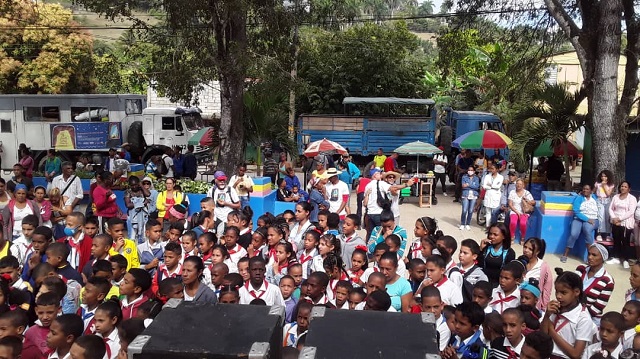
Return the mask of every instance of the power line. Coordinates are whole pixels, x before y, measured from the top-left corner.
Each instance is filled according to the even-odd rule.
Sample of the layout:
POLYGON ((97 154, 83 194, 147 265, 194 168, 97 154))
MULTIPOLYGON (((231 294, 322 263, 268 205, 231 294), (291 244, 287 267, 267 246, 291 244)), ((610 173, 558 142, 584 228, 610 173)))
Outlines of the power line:
MULTIPOLYGON (((523 9, 495 10, 487 10, 471 12, 460 12, 433 14, 410 16, 380 16, 369 14, 348 20, 337 20, 333 18, 325 18, 326 22, 335 21, 340 24, 345 22, 350 23, 357 23, 380 22, 410 20, 433 19, 441 19, 472 16, 495 15, 523 13, 544 12, 548 11, 546 7, 539 7, 541 8, 523 9)), ((84 25, 68 27, 64 26, 31 25, 26 24, 18 26, 13 25, 7 26, 0 26, 0 29, 9 30, 66 30, 71 28, 79 30, 128 30, 134 26, 90 26, 84 25)), ((305 22, 300 25, 316 25, 318 22, 305 22)), ((249 27, 258 27, 260 23, 246 25, 249 27)), ((207 28, 208 26, 204 25, 200 26, 196 25, 195 28, 207 28)), ((142 27, 137 27, 138 30, 149 30, 148 28, 142 27)))

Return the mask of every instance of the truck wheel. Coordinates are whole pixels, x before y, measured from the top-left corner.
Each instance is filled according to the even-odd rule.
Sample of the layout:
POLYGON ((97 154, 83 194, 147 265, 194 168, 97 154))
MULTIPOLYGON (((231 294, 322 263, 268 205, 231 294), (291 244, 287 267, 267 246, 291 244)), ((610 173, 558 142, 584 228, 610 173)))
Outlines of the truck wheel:
POLYGON ((131 125, 128 131, 127 136, 127 142, 130 144, 132 153, 136 157, 141 155, 145 152, 146 144, 143 134, 143 126, 142 121, 134 121, 131 125))
POLYGON ((142 163, 146 165, 146 164, 150 159, 153 156, 157 155, 161 156, 165 152, 166 146, 160 146, 152 146, 147 148, 142 156, 142 163))
POLYGON ((446 154, 450 154, 451 152, 452 136, 453 136, 452 132, 452 128, 449 126, 444 126, 440 128, 439 143, 439 145, 444 147, 444 153, 446 154))

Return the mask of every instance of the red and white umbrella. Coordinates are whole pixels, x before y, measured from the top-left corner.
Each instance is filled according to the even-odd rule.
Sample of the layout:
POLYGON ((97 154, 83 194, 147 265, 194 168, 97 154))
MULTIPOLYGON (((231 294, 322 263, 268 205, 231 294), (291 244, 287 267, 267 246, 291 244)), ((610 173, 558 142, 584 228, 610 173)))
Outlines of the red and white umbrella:
POLYGON ((325 138, 324 139, 310 143, 304 153, 305 157, 313 157, 318 155, 322 153, 322 154, 331 153, 346 154, 347 150, 339 144, 333 141, 329 140, 325 138))

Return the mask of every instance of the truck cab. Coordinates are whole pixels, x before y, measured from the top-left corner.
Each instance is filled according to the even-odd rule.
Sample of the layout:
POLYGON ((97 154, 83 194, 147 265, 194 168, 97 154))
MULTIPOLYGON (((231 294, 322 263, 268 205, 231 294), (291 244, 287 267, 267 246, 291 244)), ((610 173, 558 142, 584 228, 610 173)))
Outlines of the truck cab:
MULTIPOLYGON (((164 148, 177 146, 186 149, 190 139, 195 136, 201 131, 206 130, 199 108, 172 107, 160 108, 150 107, 143 110, 141 114, 128 116, 122 120, 122 127, 127 130, 127 140, 132 146, 134 151, 139 150, 146 147, 145 153, 142 153, 143 162, 146 162, 151 156, 163 153, 164 148)), ((198 145, 194 145, 194 151, 197 157, 201 157, 207 152, 205 147, 198 145)))

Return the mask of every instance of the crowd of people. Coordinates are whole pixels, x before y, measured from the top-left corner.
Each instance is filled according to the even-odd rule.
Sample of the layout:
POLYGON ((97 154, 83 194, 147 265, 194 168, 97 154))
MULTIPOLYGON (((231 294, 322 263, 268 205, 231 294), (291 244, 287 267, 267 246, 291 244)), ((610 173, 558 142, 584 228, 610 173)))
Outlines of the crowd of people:
POLYGON ((595 358, 618 358, 624 349, 640 350, 640 340, 634 328, 640 323, 640 262, 630 266, 630 285, 622 313, 604 312, 616 283, 604 265, 621 256, 628 261, 628 240, 636 225, 633 215, 637 204, 624 180, 616 190, 612 174, 603 170, 595 186, 586 185, 574 204, 575 217, 569 248, 582 232, 588 232, 588 262, 572 271, 552 270, 545 260, 546 244, 543 238, 525 237, 526 205, 532 201, 522 181, 509 171, 507 184, 499 172, 502 161, 482 163, 487 172, 481 180, 472 162, 460 175, 461 230, 466 230, 482 187, 487 214, 486 238, 478 240, 440 231, 435 217, 416 217, 412 237, 399 224, 399 191, 414 184, 415 178, 402 181, 395 155, 374 159, 374 163, 356 176, 347 154, 331 165, 330 156, 314 157, 315 169, 302 184, 285 157, 274 166, 278 200, 295 203, 295 209, 276 214, 253 213, 248 201, 254 185, 242 163, 232 177, 218 170, 198 212, 189 214, 189 200, 172 177, 162 173, 165 190, 157 191, 151 178, 129 177, 124 199, 128 211, 121 213, 112 189, 117 166, 96 169, 96 180, 89 191, 91 205, 82 213, 79 206, 84 194, 71 162, 61 162, 58 169, 47 170, 51 185, 34 187, 23 165, 16 164, 11 181, 0 180, 1 233, 0 242, 0 352, 11 358, 126 358, 128 344, 152 322, 168 299, 243 305, 279 305, 285 308, 283 335, 283 357, 295 357, 305 344, 311 311, 315 305, 333 309, 435 314, 439 353, 444 359, 493 357, 498 359, 595 358), (507 223, 498 222, 495 210, 506 204, 511 211, 507 223), (521 230, 522 253, 516 253, 512 246, 514 230, 521 230), (357 211, 351 213, 350 190, 357 191, 357 211), (611 255, 606 243, 610 234, 617 245, 611 255), (611 230, 598 225, 601 217, 611 223, 611 230))

